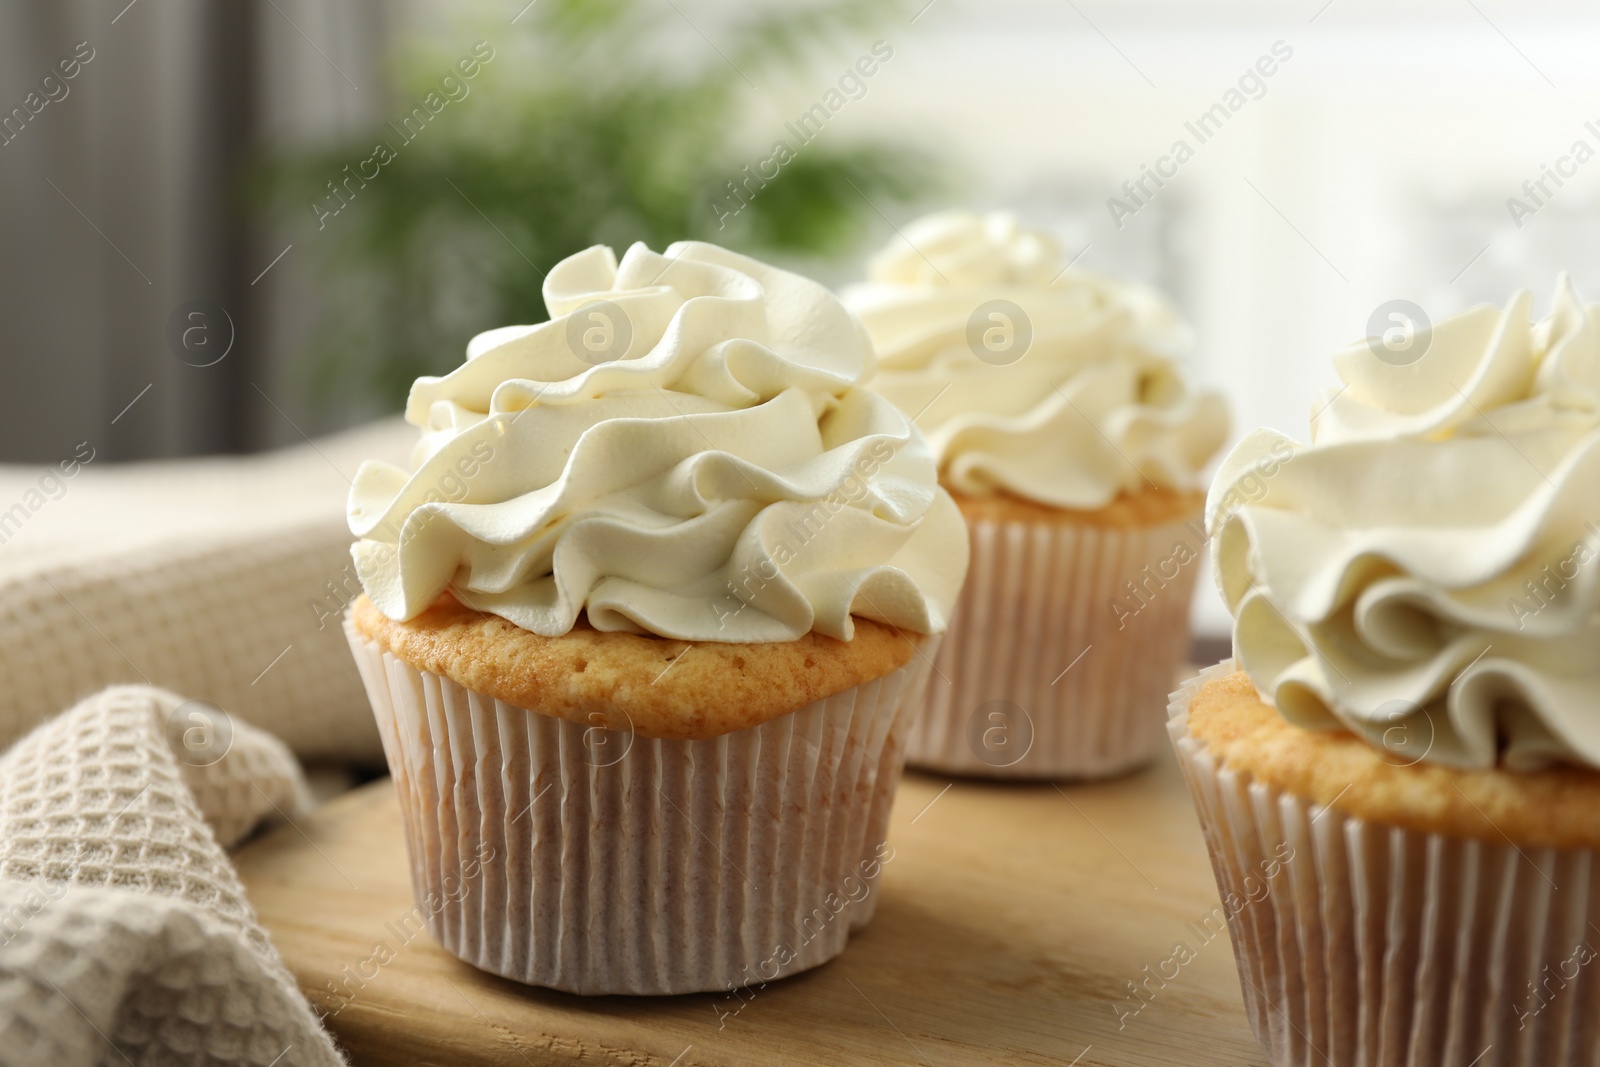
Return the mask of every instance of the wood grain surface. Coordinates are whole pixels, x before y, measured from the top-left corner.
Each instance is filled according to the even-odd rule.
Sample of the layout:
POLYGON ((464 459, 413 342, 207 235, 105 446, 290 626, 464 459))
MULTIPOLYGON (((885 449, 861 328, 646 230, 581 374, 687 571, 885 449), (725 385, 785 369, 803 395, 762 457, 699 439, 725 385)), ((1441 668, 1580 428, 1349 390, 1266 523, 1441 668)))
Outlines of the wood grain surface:
POLYGON ((251 899, 293 973, 355 1064, 504 1065, 923 1064, 1059 1064, 1080 1067, 1236 1067, 1266 1063, 1244 1017, 1229 938, 1213 932, 1221 917, 1218 894, 1176 763, 1168 753, 1156 768, 1115 782, 1073 786, 992 784, 908 774, 897 798, 876 918, 835 962, 751 992, 658 998, 585 998, 531 988, 475 971, 400 923, 413 908, 397 807, 387 778, 340 797, 297 825, 283 826, 241 849, 236 858, 251 899))

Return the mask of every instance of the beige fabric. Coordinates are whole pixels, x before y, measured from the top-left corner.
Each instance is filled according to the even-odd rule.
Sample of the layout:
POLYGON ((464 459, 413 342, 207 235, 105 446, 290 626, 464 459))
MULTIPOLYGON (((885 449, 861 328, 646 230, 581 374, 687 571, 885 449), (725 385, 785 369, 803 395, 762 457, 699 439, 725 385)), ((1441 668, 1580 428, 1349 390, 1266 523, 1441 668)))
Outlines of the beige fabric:
POLYGON ((144 682, 207 698, 280 738, 302 758, 382 763, 377 734, 338 621, 344 605, 359 589, 350 562, 344 498, 360 461, 371 456, 403 464, 416 432, 397 419, 273 454, 115 467, 94 458, 65 479, 57 469, 0 466, 0 748, 51 714, 110 684, 144 682))
POLYGON ((122 686, 106 690, 44 724, 0 758, 0 1061, 14 1065, 137 1064, 337 1064, 343 1062, 257 922, 224 850, 265 819, 295 816, 309 799, 294 757, 271 736, 151 686, 122 686))
POLYGON ((17 742, 0 760, 0 1061, 9 1064, 335 1064, 343 1062, 256 920, 224 850, 264 820, 293 816, 309 798, 294 756, 377 763, 382 758, 372 717, 338 621, 355 590, 344 511, 350 476, 368 455, 402 461, 415 433, 397 421, 268 456, 109 467, 85 444, 70 478, 60 469, 0 467, 0 749, 17 742), (128 682, 149 682, 211 701, 234 714, 187 703, 173 692, 128 682))

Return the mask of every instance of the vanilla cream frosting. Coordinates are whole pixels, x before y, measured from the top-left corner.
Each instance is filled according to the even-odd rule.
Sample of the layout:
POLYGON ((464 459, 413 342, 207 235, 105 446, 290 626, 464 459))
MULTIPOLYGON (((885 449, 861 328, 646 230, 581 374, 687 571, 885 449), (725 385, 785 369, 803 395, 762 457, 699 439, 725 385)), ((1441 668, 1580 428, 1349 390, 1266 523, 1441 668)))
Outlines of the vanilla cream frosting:
POLYGON ((1150 488, 1190 488, 1227 436, 1227 411, 1219 396, 1191 391, 1179 375, 1174 360, 1189 346, 1189 331, 1165 299, 1150 290, 1068 269, 1056 241, 1023 228, 1008 214, 945 213, 921 218, 869 263, 869 281, 844 292, 845 303, 862 319, 878 351, 879 371, 871 386, 915 418, 935 450, 944 484, 969 495, 984 495, 1001 490, 1048 505, 1077 509, 1102 508, 1121 493, 1150 488))
POLYGON ((900 411, 860 385, 873 371, 872 351, 857 322, 827 290, 814 282, 708 244, 685 242, 660 255, 636 243, 619 263, 611 249, 597 245, 552 267, 542 290, 552 321, 489 331, 471 340, 465 363, 444 377, 421 377, 412 388, 405 417, 423 431, 408 470, 368 461, 354 479, 348 510, 357 572, 370 599, 390 619, 409 620, 449 588, 460 602, 547 637, 567 633, 582 611, 596 629, 651 633, 679 640, 745 642, 792 640, 812 630, 848 641, 854 613, 927 634, 942 631, 966 572, 967 534, 922 436, 900 411))
POLYGON ((1323 402, 1306 447, 1268 429, 1250 435, 1226 458, 1210 492, 1208 515, 1219 585, 1234 617, 1235 654, 1258 688, 1292 722, 1312 728, 1348 727, 1404 765, 1426 759, 1450 765, 1528 770, 1563 761, 1600 768, 1600 307, 1582 304, 1569 279, 1560 279, 1550 316, 1534 325, 1529 293, 1519 293, 1502 309, 1479 306, 1418 334, 1422 358, 1396 367, 1363 340, 1334 357, 1343 386, 1323 402))

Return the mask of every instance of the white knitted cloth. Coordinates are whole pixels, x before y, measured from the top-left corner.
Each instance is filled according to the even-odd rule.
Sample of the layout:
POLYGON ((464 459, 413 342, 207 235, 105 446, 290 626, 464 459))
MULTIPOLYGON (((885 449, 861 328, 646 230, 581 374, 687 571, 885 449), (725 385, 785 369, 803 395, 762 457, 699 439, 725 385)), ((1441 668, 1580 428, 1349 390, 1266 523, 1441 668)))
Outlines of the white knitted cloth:
POLYGON ((110 687, 44 724, 0 758, 0 1063, 22 1065, 339 1064, 343 1061, 258 924, 224 850, 264 819, 297 815, 308 799, 294 756, 275 739, 246 725, 220 715, 151 686, 110 687))
POLYGON ((0 467, 0 749, 54 712, 110 684, 143 682, 202 697, 271 732, 303 758, 382 763, 375 725, 338 621, 344 606, 359 588, 350 559, 344 502, 355 470, 367 456, 404 464, 416 431, 397 419, 272 454, 117 467, 94 458, 66 478, 59 468, 0 467))

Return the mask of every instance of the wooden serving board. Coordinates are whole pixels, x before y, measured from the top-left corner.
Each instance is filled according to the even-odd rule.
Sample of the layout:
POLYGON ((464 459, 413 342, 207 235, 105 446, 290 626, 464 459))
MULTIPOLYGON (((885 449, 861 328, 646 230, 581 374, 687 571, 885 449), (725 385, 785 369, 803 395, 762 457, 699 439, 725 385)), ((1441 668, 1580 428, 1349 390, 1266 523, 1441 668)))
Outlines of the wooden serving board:
POLYGON ((1176 763, 1169 753, 1148 772, 1109 783, 1073 786, 993 784, 908 774, 897 796, 876 917, 837 960, 743 996, 710 994, 663 998, 586 998, 531 988, 476 971, 445 953, 423 932, 406 939, 398 920, 413 908, 397 806, 387 778, 340 797, 297 825, 282 827, 241 849, 236 862, 259 915, 311 1002, 330 1014, 325 1022, 356 1065, 700 1065, 1055 1064, 1082 1067, 1236 1067, 1266 1063, 1245 1019, 1229 940, 1206 928, 1220 917, 1218 894, 1176 763), (327 990, 332 981, 355 991, 347 1002, 327 990), (374 976, 351 986, 345 968, 374 976))

